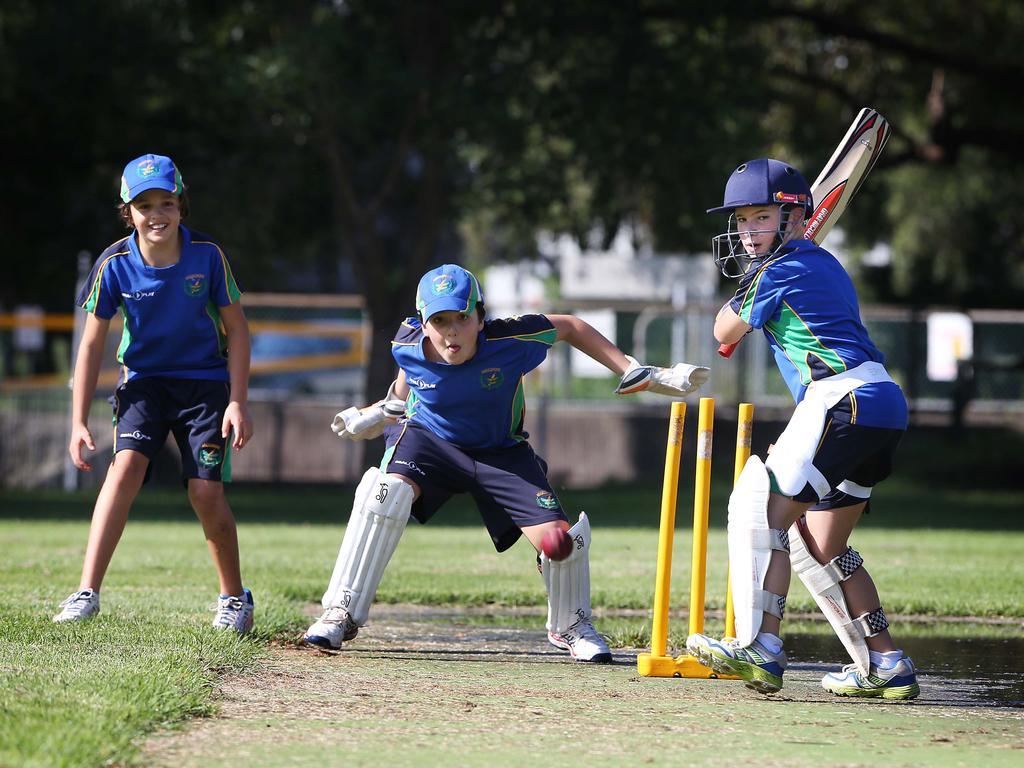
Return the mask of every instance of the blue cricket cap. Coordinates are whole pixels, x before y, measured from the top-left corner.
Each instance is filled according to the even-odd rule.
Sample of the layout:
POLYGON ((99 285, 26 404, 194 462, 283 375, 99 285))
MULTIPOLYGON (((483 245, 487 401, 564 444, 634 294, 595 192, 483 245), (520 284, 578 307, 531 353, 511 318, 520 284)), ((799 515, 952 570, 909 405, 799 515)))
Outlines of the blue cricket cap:
POLYGON ((180 172, 169 157, 151 154, 146 154, 131 161, 126 165, 121 178, 120 196, 125 203, 129 203, 141 193, 150 189, 162 189, 179 196, 184 192, 185 188, 180 172))
POLYGON ((755 205, 799 204, 809 211, 814 208, 811 191, 806 181, 797 169, 786 163, 774 159, 760 158, 741 164, 730 176, 725 189, 723 205, 708 209, 706 213, 730 212, 737 208, 755 205))
POLYGON ((483 302, 483 295, 477 278, 469 271, 458 265, 446 264, 424 273, 418 284, 416 299, 416 308, 425 323, 432 315, 445 311, 455 311, 468 314, 473 312, 477 304, 483 302))

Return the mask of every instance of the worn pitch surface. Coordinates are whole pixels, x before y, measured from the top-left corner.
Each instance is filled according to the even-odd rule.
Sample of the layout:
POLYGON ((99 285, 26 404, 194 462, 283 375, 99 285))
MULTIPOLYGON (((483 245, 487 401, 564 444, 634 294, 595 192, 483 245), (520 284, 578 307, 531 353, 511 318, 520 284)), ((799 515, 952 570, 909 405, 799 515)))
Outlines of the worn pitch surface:
POLYGON ((608 667, 575 663, 547 644, 543 631, 464 623, 458 611, 376 606, 373 623, 339 654, 292 646, 275 647, 258 673, 225 679, 218 694, 219 714, 150 738, 139 762, 160 766, 342 766, 365 765, 550 765, 564 760, 598 766, 642 765, 1018 765, 1024 757, 1024 710, 985 702, 968 683, 922 674, 919 700, 893 703, 832 697, 819 687, 821 675, 835 666, 816 663, 793 663, 781 693, 763 698, 734 681, 640 678, 635 671, 636 649, 616 649, 616 663, 608 667))

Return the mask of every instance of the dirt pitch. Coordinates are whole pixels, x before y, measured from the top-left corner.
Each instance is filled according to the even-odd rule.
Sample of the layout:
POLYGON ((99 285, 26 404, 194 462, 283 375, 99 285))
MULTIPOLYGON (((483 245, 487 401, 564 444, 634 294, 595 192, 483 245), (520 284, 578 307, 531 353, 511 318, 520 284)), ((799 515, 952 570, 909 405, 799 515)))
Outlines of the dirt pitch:
POLYGON ((566 762, 590 766, 663 765, 851 766, 1024 765, 1024 711, 984 703, 966 683, 921 675, 922 696, 914 702, 889 703, 830 697, 819 686, 820 677, 833 665, 794 663, 787 672, 785 689, 772 697, 760 697, 734 681, 640 678, 635 671, 636 649, 615 649, 616 662, 609 666, 580 665, 547 644, 543 632, 466 622, 467 612, 375 605, 372 624, 339 654, 291 646, 275 647, 257 673, 223 679, 217 695, 219 715, 186 723, 180 730, 157 734, 144 743, 138 763, 149 766, 380 766, 540 766, 566 762))

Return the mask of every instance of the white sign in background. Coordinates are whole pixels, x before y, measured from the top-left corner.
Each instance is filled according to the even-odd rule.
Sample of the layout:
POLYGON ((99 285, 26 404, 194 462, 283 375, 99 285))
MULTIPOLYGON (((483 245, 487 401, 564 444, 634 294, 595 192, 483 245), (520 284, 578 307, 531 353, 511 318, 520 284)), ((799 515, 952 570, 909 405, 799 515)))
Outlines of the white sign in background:
POLYGON ((973 357, 973 323, 968 315, 956 312, 933 312, 927 317, 927 354, 926 369, 928 378, 933 381, 956 381, 959 361, 973 357))

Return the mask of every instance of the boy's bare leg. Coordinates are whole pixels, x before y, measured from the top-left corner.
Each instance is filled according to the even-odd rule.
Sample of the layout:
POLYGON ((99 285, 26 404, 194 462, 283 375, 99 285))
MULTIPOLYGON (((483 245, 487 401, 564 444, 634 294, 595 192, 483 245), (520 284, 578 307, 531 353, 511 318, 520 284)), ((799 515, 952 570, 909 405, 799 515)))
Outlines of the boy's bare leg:
MULTIPOLYGON (((867 504, 860 503, 852 506, 828 510, 818 510, 808 511, 806 517, 806 527, 809 534, 806 544, 810 552, 819 562, 826 563, 843 553, 848 548, 848 540, 867 504)), ((862 565, 847 579, 840 583, 851 616, 855 617, 879 608, 880 600, 877 590, 866 568, 862 565)), ((886 653, 897 649, 888 628, 866 639, 869 650, 886 653)))
POLYGON ((79 590, 91 589, 99 591, 107 569, 125 527, 131 505, 142 486, 150 460, 140 452, 132 450, 118 451, 112 461, 94 507, 86 552, 83 564, 79 590))
POLYGON ((188 492, 190 501, 202 524, 207 543, 217 571, 222 595, 240 596, 244 593, 241 579, 236 524, 221 482, 196 478, 191 478, 188 482, 188 492))

